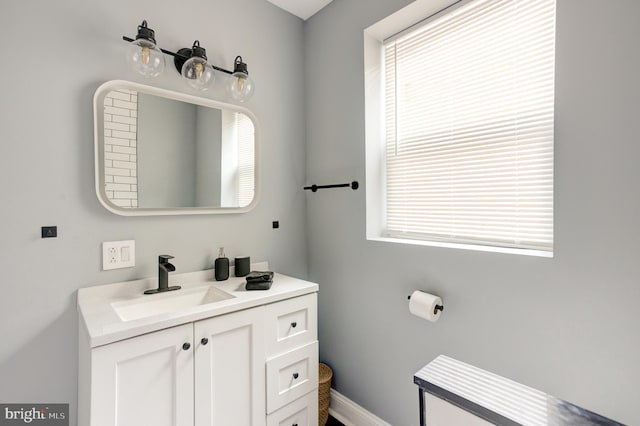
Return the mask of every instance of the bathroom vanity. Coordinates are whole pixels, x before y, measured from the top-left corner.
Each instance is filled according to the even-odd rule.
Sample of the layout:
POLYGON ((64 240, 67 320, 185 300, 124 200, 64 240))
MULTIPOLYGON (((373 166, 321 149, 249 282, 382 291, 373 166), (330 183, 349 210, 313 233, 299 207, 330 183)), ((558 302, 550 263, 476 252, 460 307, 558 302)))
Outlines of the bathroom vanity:
MULTIPOLYGON (((79 361, 78 424, 90 426, 128 426, 150 424, 155 426, 264 425, 317 425, 318 342, 317 337, 317 284, 275 273, 272 289, 265 291, 245 291, 243 277, 220 282, 214 280, 213 270, 171 275, 171 283, 182 286, 181 290, 145 296, 143 291, 157 286, 157 278, 152 278, 79 289, 78 294, 79 328, 79 361)), ((268 264, 253 264, 253 269, 268 270, 268 264)))

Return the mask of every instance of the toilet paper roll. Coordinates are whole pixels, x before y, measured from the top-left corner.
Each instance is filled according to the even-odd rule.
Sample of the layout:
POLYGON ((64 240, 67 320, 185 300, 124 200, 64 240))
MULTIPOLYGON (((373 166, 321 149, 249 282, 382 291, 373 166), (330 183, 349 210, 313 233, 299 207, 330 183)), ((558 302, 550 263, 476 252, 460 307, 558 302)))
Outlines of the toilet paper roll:
POLYGON ((441 298, 437 296, 417 290, 412 293, 409 302, 409 309, 410 313, 419 317, 433 322, 437 321, 441 313, 441 309, 435 308, 438 306, 442 307, 443 306, 441 298))

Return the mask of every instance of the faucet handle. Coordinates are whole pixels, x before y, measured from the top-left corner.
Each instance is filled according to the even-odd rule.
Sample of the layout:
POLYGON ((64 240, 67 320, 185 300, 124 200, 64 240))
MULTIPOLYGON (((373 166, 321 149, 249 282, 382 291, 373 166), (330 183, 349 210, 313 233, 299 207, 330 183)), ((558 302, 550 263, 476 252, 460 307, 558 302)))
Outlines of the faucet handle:
POLYGON ((164 264, 168 263, 169 260, 174 258, 174 256, 168 255, 159 255, 159 262, 160 264, 164 264))

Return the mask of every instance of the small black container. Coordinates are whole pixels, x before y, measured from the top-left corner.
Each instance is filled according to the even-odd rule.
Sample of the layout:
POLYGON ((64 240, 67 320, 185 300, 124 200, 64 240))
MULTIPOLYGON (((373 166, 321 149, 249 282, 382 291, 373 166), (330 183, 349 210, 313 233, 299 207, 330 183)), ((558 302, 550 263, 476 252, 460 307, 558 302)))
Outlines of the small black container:
POLYGON ((228 280, 229 276, 229 259, 225 256, 224 252, 224 248, 220 248, 219 257, 215 260, 214 264, 215 274, 215 279, 218 281, 228 280))
POLYGON ((243 277, 249 274, 250 270, 250 256, 244 256, 242 257, 236 257, 234 262, 235 266, 235 277, 243 277))

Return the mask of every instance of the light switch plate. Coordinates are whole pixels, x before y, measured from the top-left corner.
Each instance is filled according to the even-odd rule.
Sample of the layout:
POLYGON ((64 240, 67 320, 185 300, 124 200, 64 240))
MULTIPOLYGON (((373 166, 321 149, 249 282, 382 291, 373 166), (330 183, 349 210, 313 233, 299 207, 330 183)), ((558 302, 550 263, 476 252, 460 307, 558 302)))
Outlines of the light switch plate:
POLYGON ((131 267, 135 266, 135 240, 127 240, 125 241, 120 241, 102 242, 103 261, 103 270, 108 270, 131 267))

